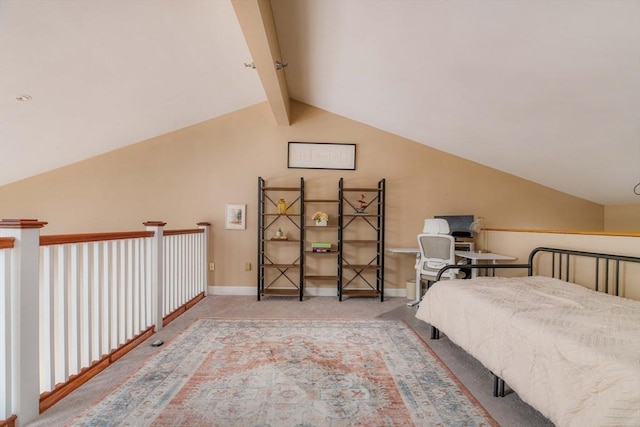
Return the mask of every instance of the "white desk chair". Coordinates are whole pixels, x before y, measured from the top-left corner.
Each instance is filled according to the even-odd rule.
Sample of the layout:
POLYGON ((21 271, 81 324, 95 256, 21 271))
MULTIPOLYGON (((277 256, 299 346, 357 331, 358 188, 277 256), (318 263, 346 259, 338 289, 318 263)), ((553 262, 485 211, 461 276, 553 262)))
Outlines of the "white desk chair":
MULTIPOLYGON (((427 288, 434 282, 438 272, 442 267, 452 264, 456 264, 455 247, 455 238, 449 234, 450 230, 448 222, 444 219, 426 219, 424 226, 423 233, 417 235, 418 245, 420 252, 420 257, 415 269, 419 269, 421 280, 427 280, 427 288)), ((444 273, 442 277, 449 278, 457 278, 460 272, 460 269, 450 269, 444 273)))

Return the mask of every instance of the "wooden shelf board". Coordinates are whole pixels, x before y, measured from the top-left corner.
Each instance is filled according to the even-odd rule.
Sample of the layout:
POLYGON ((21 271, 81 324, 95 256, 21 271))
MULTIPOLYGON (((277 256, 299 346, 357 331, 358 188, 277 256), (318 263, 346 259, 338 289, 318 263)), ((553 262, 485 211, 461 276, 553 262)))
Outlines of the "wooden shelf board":
POLYGON ((300 240, 298 239, 263 239, 264 242, 300 242, 300 240))
POLYGON ((335 199, 305 199, 304 202, 307 203, 339 203, 339 200, 335 199))
POLYGON ((300 292, 300 290, 296 288, 288 289, 271 289, 267 288, 262 291, 262 295, 272 295, 293 296, 299 296, 300 292))
POLYGON ((262 190, 267 191, 301 191, 301 188, 299 187, 263 187, 262 190))
POLYGON ((349 264, 347 265, 343 264, 342 268, 347 269, 351 269, 356 270, 354 269, 361 270, 361 269, 368 270, 374 270, 379 269, 383 266, 377 265, 367 265, 349 264))
POLYGON ((377 240, 343 240, 343 243, 381 243, 381 241, 377 240))
POLYGON ((336 281, 338 280, 338 276, 317 275, 316 275, 308 275, 304 277, 306 281, 307 280, 327 280, 336 281))
POLYGON ((330 225, 322 226, 310 225, 306 225, 305 228, 321 229, 337 229, 340 227, 337 225, 330 225))
POLYGON ((378 291, 369 289, 343 289, 342 291, 342 295, 344 296, 359 297, 379 297, 380 293, 378 291))
POLYGON ((364 187, 345 187, 344 186, 343 191, 354 192, 376 192, 380 190, 378 188, 364 187))
POLYGON ((267 268, 298 268, 301 266, 298 264, 263 264, 262 267, 267 268))

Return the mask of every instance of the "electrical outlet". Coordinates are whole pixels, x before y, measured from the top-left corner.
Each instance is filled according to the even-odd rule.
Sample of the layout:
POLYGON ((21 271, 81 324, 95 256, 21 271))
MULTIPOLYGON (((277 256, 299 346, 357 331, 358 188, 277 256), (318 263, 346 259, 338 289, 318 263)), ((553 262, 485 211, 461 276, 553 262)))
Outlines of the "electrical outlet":
POLYGON ((209 265, 209 271, 214 271, 215 269, 215 264, 214 262, 210 262, 209 265))
POLYGON ((250 262, 246 262, 245 265, 245 271, 250 271, 251 269, 251 264, 250 262))

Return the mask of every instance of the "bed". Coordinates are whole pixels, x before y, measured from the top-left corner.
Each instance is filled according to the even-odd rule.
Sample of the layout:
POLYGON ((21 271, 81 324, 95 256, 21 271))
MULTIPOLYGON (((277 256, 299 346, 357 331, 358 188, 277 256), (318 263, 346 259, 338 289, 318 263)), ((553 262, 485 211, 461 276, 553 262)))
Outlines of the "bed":
POLYGON ((640 426, 640 302, 618 296, 626 281, 637 282, 640 258, 549 248, 538 248, 531 252, 528 264, 490 265, 489 268, 525 268, 529 274, 525 277, 480 277, 468 280, 440 280, 429 288, 419 306, 416 317, 432 326, 432 338, 437 339, 441 330, 452 341, 481 362, 494 376, 494 395, 503 396, 505 383, 523 400, 535 408, 558 426, 640 426), (574 282, 575 278, 585 276, 584 269, 594 276, 592 290, 574 282), (576 258, 592 260, 593 266, 583 268, 576 258), (540 268, 539 257, 551 261, 551 267, 540 268), (547 270, 550 277, 533 274, 534 269, 547 270))

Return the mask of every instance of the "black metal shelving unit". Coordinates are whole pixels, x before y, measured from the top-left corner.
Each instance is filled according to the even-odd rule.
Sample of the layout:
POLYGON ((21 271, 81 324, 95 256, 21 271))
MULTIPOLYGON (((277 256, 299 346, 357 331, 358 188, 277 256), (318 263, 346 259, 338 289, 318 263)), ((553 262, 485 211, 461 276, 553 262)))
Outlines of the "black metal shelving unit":
POLYGON ((344 296, 353 297, 378 297, 384 302, 384 261, 385 239, 385 179, 381 179, 375 187, 346 187, 342 177, 339 182, 338 276, 338 297, 341 302, 344 296), (366 199, 365 204, 359 202, 366 199))
POLYGON ((300 177, 300 183, 298 187, 267 186, 264 178, 258 177, 258 238, 257 283, 257 299, 268 295, 291 296, 297 296, 301 302, 304 296, 304 265, 303 261, 304 245, 304 179, 300 177), (287 232, 287 239, 279 239, 275 237, 275 230, 284 225, 294 232, 287 232), (278 200, 285 197, 290 200, 286 202, 286 209, 284 213, 278 211, 278 200), (270 238, 269 233, 274 233, 270 238))

